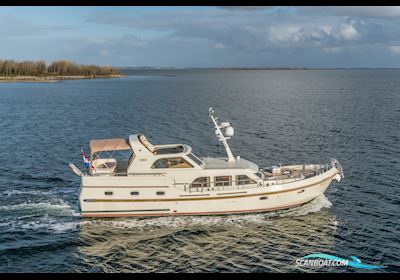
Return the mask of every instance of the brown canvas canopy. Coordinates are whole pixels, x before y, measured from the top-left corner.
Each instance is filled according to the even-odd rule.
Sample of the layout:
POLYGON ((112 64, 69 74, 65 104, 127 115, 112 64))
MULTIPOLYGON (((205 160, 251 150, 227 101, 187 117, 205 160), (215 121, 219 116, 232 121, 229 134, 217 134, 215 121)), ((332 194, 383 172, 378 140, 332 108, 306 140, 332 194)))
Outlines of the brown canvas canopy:
POLYGON ((130 150, 131 148, 126 139, 120 138, 116 138, 114 139, 90 140, 90 144, 91 154, 101 151, 107 151, 126 150, 130 150))

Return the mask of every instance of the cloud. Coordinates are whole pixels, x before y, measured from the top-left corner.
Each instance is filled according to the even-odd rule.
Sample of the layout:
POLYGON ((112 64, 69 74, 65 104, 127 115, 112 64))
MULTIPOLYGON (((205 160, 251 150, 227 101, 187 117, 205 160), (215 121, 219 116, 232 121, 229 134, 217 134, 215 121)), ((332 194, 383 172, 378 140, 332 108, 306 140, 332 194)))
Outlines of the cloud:
POLYGON ((373 17, 400 17, 400 6, 293 6, 289 7, 273 6, 218 6, 219 8, 228 10, 247 11, 251 12, 265 10, 277 9, 281 9, 290 10, 290 8, 294 8, 300 12, 315 14, 331 15, 350 16, 373 17))
POLYGON ((400 17, 400 6, 329 6, 317 6, 313 7, 309 6, 297 6, 296 9, 311 13, 320 13, 332 15, 350 16, 371 17, 400 17))
POLYGON ((35 21, 15 14, 0 18, 0 35, 2 35, 2 46, 0 52, 7 55, 21 49, 26 42, 39 46, 35 53, 50 53, 54 57, 58 51, 60 57, 71 58, 76 57, 84 63, 103 63, 128 65, 203 66, 217 65, 298 66, 303 67, 311 64, 340 66, 352 63, 378 63, 382 62, 395 64, 400 62, 392 58, 399 54, 400 38, 400 18, 399 7, 323 7, 226 6, 204 9, 196 7, 140 9, 134 8, 104 10, 100 9, 83 13, 75 26, 74 32, 59 32, 69 26, 60 26, 55 22, 45 25, 35 21))
POLYGON ((232 10, 249 11, 255 11, 269 9, 274 8, 274 6, 217 6, 222 9, 232 10))
POLYGON ((4 15, 0 15, 0 36, 9 38, 24 37, 43 36, 51 34, 56 34, 61 31, 72 30, 77 28, 73 26, 59 25, 46 25, 37 23, 19 18, 15 16, 6 15, 2 14, 4 15))
MULTIPOLYGON (((128 28, 162 31, 164 35, 158 38, 158 42, 176 39, 179 43, 199 40, 203 49, 201 53, 211 55, 213 50, 222 53, 230 54, 231 57, 240 58, 246 63, 250 61, 247 57, 256 55, 268 57, 271 62, 270 53, 286 61, 290 55, 292 63, 299 63, 306 60, 304 53, 314 54, 314 57, 348 55, 354 55, 358 52, 363 53, 373 52, 377 53, 391 46, 400 46, 400 20, 395 17, 398 9, 382 7, 378 9, 370 7, 307 7, 267 7, 254 6, 250 7, 234 6, 232 7, 218 7, 221 9, 202 11, 203 10, 155 11, 143 13, 93 14, 87 18, 87 22, 111 25, 128 28)), ((341 63, 352 62, 348 58, 341 63)), ((174 48, 183 49, 178 44, 174 48)), ((392 48, 390 54, 396 52, 392 48)), ((337 66, 335 61, 329 61, 337 66)))
POLYGON ((333 54, 341 52, 343 49, 344 51, 344 47, 324 47, 323 50, 324 52, 333 54))
POLYGON ((350 19, 349 17, 344 17, 343 21, 339 22, 337 26, 330 31, 334 33, 334 36, 338 37, 340 39, 347 41, 353 40, 357 39, 360 35, 356 28, 356 24, 360 23, 358 21, 354 19, 350 19))
POLYGON ((335 20, 319 18, 311 23, 308 16, 287 14, 269 14, 267 18, 263 13, 248 17, 247 13, 240 12, 241 7, 226 8, 214 11, 183 11, 153 12, 145 14, 132 14, 126 13, 122 14, 102 13, 93 14, 87 18, 87 22, 120 26, 128 28, 142 28, 148 30, 166 31, 169 37, 190 38, 197 38, 210 41, 211 45, 216 49, 227 48, 245 52, 259 52, 284 48, 294 48, 312 46, 322 46, 328 44, 353 41, 361 37, 358 27, 361 21, 348 17, 336 17, 335 20), (229 8, 240 10, 233 12, 229 8))
POLYGON ((218 43, 214 44, 214 48, 217 49, 222 49, 226 48, 226 46, 220 42, 216 42, 218 43))
POLYGON ((98 62, 104 61, 103 63, 115 65, 113 61, 123 61, 131 56, 139 50, 144 49, 148 47, 148 42, 147 42, 135 35, 131 34, 125 34, 121 36, 109 37, 95 37, 83 39, 64 39, 57 42, 63 47, 58 50, 62 50, 64 54, 63 57, 80 56, 84 56, 84 62, 87 63, 91 60, 98 62))
POLYGON ((400 46, 389 46, 390 51, 395 54, 400 54, 400 46))

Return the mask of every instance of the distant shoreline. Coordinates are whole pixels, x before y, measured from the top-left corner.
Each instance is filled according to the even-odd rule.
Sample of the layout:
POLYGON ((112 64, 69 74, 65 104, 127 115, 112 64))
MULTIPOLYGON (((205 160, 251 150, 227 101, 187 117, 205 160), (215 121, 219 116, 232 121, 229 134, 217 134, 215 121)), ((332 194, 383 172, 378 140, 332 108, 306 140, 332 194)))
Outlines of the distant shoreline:
POLYGON ((69 80, 73 80, 96 79, 100 79, 115 78, 124 77, 128 75, 120 74, 111 74, 109 75, 79 75, 69 76, 65 75, 49 76, 7 76, 9 77, 4 76, 0 76, 0 83, 21 83, 25 82, 46 83, 52 83, 64 81, 69 80))
POLYGON ((349 67, 322 68, 302 67, 185 67, 145 67, 147 66, 141 67, 117 66, 116 69, 125 70, 399 70, 400 68, 395 68, 371 67, 365 68, 353 67, 355 68, 349 67))

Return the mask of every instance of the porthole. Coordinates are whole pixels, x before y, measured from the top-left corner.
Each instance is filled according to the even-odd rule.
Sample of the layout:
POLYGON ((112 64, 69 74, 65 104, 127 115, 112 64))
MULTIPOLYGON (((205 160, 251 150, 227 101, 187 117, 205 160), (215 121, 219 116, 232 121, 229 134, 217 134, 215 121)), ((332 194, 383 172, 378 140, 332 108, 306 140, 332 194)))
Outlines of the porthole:
POLYGON ((138 194, 139 196, 139 192, 135 191, 133 191, 129 194, 137 196, 138 194))
POLYGON ((303 189, 297 192, 299 194, 305 192, 305 190, 303 189))
POLYGON ((113 195, 113 192, 111 191, 107 191, 103 194, 108 195, 113 195))
POLYGON ((269 198, 266 196, 258 198, 261 200, 265 200, 269 198))
POLYGON ((163 191, 158 191, 157 190, 156 195, 165 195, 165 192, 163 191))

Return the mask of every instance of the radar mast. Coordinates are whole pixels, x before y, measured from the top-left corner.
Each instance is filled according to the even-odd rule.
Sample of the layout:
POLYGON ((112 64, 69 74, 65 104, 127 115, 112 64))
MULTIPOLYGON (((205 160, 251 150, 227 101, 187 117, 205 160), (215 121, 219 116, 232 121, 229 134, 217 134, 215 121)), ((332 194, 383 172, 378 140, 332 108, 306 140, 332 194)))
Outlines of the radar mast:
POLYGON ((231 126, 229 122, 222 122, 218 125, 218 118, 214 116, 214 110, 211 106, 209 109, 209 115, 215 127, 215 134, 220 142, 222 142, 226 151, 228 158, 228 162, 235 162, 235 159, 229 146, 227 142, 227 140, 231 138, 234 134, 234 130, 232 126, 231 126), (220 129, 225 129, 225 136, 223 133, 220 129))

